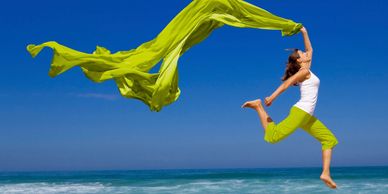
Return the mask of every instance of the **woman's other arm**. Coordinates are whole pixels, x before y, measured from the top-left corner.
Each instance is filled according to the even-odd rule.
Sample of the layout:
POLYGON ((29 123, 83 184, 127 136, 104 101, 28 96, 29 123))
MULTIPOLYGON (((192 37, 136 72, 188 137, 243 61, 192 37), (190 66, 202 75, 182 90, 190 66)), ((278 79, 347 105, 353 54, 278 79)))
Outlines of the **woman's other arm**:
POLYGON ((282 93, 292 85, 302 80, 310 73, 308 69, 304 68, 300 70, 295 74, 282 83, 273 93, 271 96, 265 98, 265 104, 268 106, 270 106, 275 99, 282 93))

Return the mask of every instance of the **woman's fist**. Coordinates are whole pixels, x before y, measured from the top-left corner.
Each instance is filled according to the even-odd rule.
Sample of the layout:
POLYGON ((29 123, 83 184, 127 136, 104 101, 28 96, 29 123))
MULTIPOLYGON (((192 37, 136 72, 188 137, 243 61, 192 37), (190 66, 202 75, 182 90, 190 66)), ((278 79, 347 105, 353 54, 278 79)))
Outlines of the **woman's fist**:
POLYGON ((299 30, 302 32, 307 32, 307 30, 304 26, 299 30))
POLYGON ((270 106, 272 103, 272 99, 270 97, 266 97, 265 100, 265 104, 266 106, 270 106))

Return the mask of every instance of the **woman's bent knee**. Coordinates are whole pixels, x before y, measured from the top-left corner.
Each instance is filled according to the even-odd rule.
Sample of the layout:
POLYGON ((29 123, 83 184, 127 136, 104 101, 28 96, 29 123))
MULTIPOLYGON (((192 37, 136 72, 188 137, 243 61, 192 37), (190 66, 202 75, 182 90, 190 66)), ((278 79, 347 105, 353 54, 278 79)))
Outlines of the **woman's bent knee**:
POLYGON ((278 143, 280 140, 279 139, 269 138, 264 140, 267 142, 273 144, 278 143))
POLYGON ((332 140, 322 142, 322 150, 331 149, 335 147, 338 143, 338 140, 335 138, 331 139, 332 140))
POLYGON ((273 144, 277 142, 275 138, 274 140, 275 129, 276 125, 274 122, 269 122, 265 130, 264 140, 269 143, 273 144))

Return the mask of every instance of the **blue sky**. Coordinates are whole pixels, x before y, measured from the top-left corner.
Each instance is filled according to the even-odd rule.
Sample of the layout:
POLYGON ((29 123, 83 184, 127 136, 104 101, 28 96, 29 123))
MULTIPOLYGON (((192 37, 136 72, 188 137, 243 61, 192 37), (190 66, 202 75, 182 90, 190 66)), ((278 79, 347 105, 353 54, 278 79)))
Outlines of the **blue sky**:
MULTIPOLYGON (((214 31, 206 40, 190 49, 179 60, 179 86, 182 92, 177 102, 163 108, 161 112, 152 112, 139 100, 122 98, 113 80, 98 84, 87 79, 78 66, 54 78, 49 78, 48 73, 52 52, 49 48, 44 50, 33 60, 25 48, 27 44, 37 44, 53 40, 79 51, 92 53, 97 45, 106 47, 113 52, 135 48, 142 43, 153 39, 191 0, 171 1, 70 1, 65 2, 45 1, 7 2, 0 9, 1 37, 0 116, 0 171, 27 170, 91 170, 114 169, 205 168, 247 168, 321 166, 321 145, 312 137, 300 129, 279 144, 268 144, 263 139, 263 131, 257 113, 250 109, 239 108, 245 101, 268 96, 280 85, 288 53, 283 49, 293 47, 303 48, 303 41, 301 33, 291 37, 282 37, 280 31, 262 30, 225 26, 214 31)), ((388 126, 384 124, 387 120, 388 100, 388 54, 388 25, 387 2, 382 0, 360 1, 284 1, 258 1, 248 0, 252 3, 282 17, 303 23, 308 30, 314 50, 312 70, 321 80, 319 96, 315 114, 337 136, 339 143, 333 153, 332 166, 388 165, 388 126)), ((292 87, 280 96, 267 111, 276 123, 286 117, 290 108, 299 98, 299 87, 292 87)))

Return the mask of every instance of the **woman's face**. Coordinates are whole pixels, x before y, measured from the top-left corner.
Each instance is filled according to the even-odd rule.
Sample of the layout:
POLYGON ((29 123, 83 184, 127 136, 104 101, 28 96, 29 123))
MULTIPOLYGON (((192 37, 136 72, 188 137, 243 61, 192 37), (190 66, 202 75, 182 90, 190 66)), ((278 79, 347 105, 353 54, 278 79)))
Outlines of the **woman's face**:
POLYGON ((298 60, 298 62, 302 62, 307 61, 307 57, 306 53, 301 51, 302 50, 298 50, 298 53, 300 57, 298 60))

